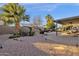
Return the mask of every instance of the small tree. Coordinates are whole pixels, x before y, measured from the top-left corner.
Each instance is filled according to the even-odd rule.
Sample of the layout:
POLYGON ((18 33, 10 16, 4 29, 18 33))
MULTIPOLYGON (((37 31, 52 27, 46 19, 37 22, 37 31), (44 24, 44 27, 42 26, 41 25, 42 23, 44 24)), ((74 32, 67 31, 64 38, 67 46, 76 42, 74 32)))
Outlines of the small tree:
POLYGON ((41 18, 38 16, 34 18, 33 23, 35 25, 40 26, 42 23, 41 18))
POLYGON ((53 29, 54 30, 55 29, 54 18, 50 15, 48 14, 46 17, 47 21, 46 28, 49 29, 53 29))

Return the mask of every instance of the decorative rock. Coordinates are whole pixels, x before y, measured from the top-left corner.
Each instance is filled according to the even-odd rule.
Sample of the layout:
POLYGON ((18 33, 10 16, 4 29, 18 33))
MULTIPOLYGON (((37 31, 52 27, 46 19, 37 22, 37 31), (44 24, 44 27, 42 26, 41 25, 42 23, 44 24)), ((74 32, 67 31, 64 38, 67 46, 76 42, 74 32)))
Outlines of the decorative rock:
POLYGON ((19 40, 16 38, 12 39, 15 40, 19 40))
POLYGON ((4 48, 3 47, 1 43, 0 45, 0 49, 4 48))

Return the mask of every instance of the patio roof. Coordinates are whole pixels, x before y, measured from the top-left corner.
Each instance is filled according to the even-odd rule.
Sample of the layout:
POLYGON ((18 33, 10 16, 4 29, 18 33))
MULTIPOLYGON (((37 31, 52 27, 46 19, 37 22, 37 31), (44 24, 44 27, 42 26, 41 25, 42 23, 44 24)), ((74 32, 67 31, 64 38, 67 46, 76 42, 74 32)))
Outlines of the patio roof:
POLYGON ((79 23, 79 16, 73 16, 75 17, 71 17, 59 19, 58 19, 54 21, 60 24, 66 24, 75 23, 73 24, 78 23, 79 23))

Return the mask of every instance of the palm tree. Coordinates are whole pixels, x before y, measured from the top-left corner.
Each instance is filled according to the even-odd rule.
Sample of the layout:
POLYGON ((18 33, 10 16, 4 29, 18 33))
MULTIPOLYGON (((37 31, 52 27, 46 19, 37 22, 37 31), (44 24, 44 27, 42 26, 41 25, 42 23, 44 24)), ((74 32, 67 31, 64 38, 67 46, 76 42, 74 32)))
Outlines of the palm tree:
POLYGON ((20 29, 20 21, 24 20, 28 21, 29 20, 29 16, 27 15, 25 15, 25 8, 19 4, 17 3, 10 3, 6 4, 3 6, 1 8, 2 13, 0 15, 2 22, 3 20, 5 25, 8 24, 13 24, 14 22, 15 26, 17 33, 20 29))

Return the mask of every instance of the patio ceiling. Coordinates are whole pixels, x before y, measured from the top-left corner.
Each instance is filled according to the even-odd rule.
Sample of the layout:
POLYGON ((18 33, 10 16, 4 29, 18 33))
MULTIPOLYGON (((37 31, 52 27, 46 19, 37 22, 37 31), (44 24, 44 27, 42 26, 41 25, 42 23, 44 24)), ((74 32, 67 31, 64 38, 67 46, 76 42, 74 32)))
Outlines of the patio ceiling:
POLYGON ((60 19, 56 20, 55 22, 56 22, 63 25, 70 24, 70 23, 75 24, 79 24, 79 16, 73 16, 75 17, 71 17, 60 19))

